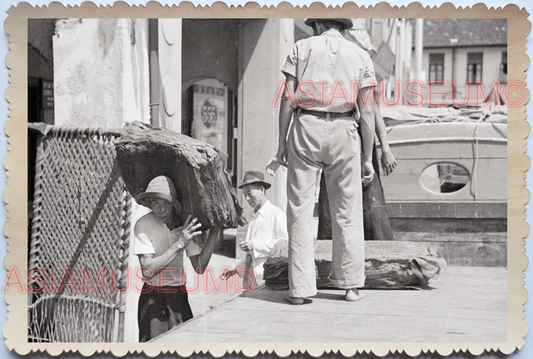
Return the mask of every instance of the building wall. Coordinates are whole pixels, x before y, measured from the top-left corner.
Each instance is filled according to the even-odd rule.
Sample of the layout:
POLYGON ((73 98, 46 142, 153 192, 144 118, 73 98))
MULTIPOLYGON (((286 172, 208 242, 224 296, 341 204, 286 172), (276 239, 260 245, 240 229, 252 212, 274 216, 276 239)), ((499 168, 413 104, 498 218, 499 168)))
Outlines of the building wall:
POLYGON ((121 127, 127 122, 135 120, 149 122, 149 92, 147 37, 147 19, 68 19, 58 21, 56 25, 56 33, 53 38, 54 60, 55 124, 88 127, 114 128, 121 127))
MULTIPOLYGON (((458 91, 463 95, 459 98, 463 99, 466 98, 466 86, 465 86, 467 79, 467 63, 468 53, 481 52, 483 53, 482 73, 482 82, 486 93, 488 94, 494 82, 499 80, 500 66, 503 51, 506 51, 506 47, 502 46, 497 47, 486 47, 464 48, 457 49, 456 54, 456 72, 457 76, 456 78, 458 91)), ((473 92, 471 96, 476 96, 473 92)))
MULTIPOLYGON (((459 103, 466 102, 467 98, 466 82, 467 80, 467 63, 468 53, 483 52, 483 60, 482 81, 484 90, 487 95, 492 87, 494 82, 499 80, 500 67, 502 56, 502 52, 506 51, 506 46, 496 46, 492 47, 481 47, 455 48, 455 64, 454 61, 454 50, 451 48, 429 49, 424 49, 423 54, 423 69, 426 74, 426 82, 429 76, 429 54, 436 53, 444 53, 444 80, 448 82, 441 86, 434 86, 435 90, 445 92, 445 95, 437 95, 432 97, 440 103, 451 101, 451 95, 452 91, 451 82, 455 80, 455 85, 456 91, 455 98, 459 103)), ((475 89, 471 91, 471 103, 474 104, 475 89)))
POLYGON ((49 80, 53 80, 53 55, 52 38, 55 28, 56 19, 28 19, 28 78, 41 78, 49 80))
POLYGON ((443 49, 437 49, 423 50, 423 54, 422 69, 425 74, 425 86, 423 90, 426 106, 430 103, 435 104, 443 104, 448 102, 451 97, 451 84, 449 83, 442 85, 432 85, 433 96, 429 91, 427 82, 429 79, 429 58, 430 54, 437 54, 441 53, 444 54, 444 80, 450 82, 454 75, 453 64, 453 51, 449 48, 445 48, 443 49))
MULTIPOLYGON (((405 90, 406 83, 414 78, 414 73, 412 73, 412 68, 414 63, 412 59, 414 56, 409 49, 413 47, 412 40, 414 29, 411 19, 382 19, 382 26, 377 30, 381 32, 382 40, 388 44, 390 50, 395 56, 394 63, 394 67, 391 71, 388 77, 382 80, 386 82, 384 96, 388 103, 393 103, 397 100, 399 95, 397 89, 397 81, 400 81, 400 93, 403 97, 407 97, 405 90)), ((375 49, 379 48, 379 44, 374 43, 375 49)), ((372 33, 373 38, 376 36, 372 33)))

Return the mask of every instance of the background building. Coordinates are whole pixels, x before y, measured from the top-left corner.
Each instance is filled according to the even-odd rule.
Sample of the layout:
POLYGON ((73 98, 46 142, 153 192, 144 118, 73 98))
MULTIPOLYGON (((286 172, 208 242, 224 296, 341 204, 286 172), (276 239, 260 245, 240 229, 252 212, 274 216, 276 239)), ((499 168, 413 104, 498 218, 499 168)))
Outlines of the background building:
POLYGON ((503 86, 507 81, 507 19, 424 19, 423 56, 422 68, 424 72, 424 80, 437 91, 444 93, 439 96, 435 96, 436 102, 446 104, 451 102, 452 96, 458 103, 475 104, 475 83, 481 83, 487 97, 496 81, 503 86), (471 93, 469 101, 469 90, 471 93))

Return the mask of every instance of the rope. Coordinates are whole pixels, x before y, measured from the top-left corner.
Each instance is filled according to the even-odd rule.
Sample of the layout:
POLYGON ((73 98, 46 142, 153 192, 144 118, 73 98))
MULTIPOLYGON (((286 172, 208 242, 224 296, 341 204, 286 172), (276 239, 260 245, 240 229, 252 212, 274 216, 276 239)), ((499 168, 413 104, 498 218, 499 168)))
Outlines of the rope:
POLYGON ((473 192, 474 201, 476 201, 477 197, 477 171, 479 152, 479 139, 477 135, 478 124, 477 124, 474 129, 473 137, 475 141, 474 144, 474 152, 473 171, 472 169, 473 177, 472 185, 474 194, 473 192))

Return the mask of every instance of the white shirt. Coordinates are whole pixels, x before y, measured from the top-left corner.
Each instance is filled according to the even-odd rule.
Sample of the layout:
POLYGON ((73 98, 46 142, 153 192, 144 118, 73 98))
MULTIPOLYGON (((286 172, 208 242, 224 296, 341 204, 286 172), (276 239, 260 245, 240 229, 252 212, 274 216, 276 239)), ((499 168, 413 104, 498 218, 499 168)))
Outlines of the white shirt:
MULTIPOLYGON (((150 212, 138 220, 133 231, 135 235, 133 252, 135 255, 154 254, 154 256, 160 256, 173 245, 177 236, 172 236, 171 232, 165 224, 152 212, 150 212)), ((186 283, 185 271, 183 267, 183 253, 179 253, 175 257, 168 265, 162 268, 158 269, 158 273, 150 279, 154 286, 180 286, 186 283)), ((192 240, 186 248, 187 256, 190 257, 201 253, 201 248, 192 240)))
POLYGON ((253 250, 247 253, 252 257, 253 268, 258 280, 262 280, 263 268, 263 264, 267 259, 270 252, 276 243, 282 240, 288 240, 287 225, 286 214, 280 209, 272 204, 268 200, 252 218, 249 224, 246 236, 246 241, 251 240, 252 242, 253 250))

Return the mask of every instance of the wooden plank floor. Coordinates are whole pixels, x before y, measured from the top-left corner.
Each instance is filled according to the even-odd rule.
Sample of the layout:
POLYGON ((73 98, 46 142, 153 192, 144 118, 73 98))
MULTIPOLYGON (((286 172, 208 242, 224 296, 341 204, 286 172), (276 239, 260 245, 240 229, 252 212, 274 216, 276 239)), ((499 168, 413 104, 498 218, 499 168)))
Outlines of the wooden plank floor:
POLYGON ((351 303, 343 301, 343 290, 320 290, 309 305, 295 306, 287 304, 282 298, 286 291, 277 292, 263 287, 249 294, 236 297, 154 340, 158 342, 493 342, 506 341, 507 325, 507 270, 501 267, 450 267, 432 284, 431 290, 365 290, 366 297, 359 302, 351 303))

